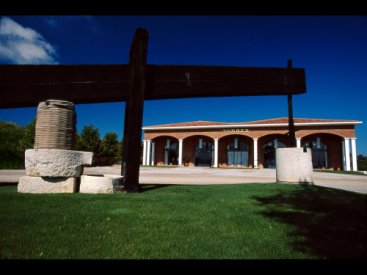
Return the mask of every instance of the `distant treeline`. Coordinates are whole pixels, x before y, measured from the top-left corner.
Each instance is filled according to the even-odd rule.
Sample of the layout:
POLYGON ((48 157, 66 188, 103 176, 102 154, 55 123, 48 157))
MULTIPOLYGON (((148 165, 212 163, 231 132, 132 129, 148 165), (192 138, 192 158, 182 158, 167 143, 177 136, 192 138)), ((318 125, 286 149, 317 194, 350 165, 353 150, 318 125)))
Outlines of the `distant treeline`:
MULTIPOLYGON (((0 121, 0 169, 24 169, 24 151, 27 149, 32 149, 34 145, 35 129, 35 120, 33 120, 26 126, 20 126, 11 122, 0 121)), ((94 152, 93 165, 97 166, 117 164, 121 161, 122 140, 118 142, 118 135, 114 132, 106 132, 102 140, 100 137, 99 130, 90 124, 91 125, 84 126, 81 132, 76 134, 76 146, 75 150, 84 151, 90 151, 94 152)))

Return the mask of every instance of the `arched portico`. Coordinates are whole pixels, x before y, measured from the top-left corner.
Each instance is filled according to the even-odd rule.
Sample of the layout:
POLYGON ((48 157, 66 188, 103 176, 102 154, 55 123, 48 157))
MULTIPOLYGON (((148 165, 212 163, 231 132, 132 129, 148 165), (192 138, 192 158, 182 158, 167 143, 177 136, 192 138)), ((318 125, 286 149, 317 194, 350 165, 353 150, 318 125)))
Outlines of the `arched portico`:
POLYGON ((160 136, 150 140, 144 140, 143 165, 178 165, 179 153, 179 148, 178 139, 174 137, 170 136, 160 136), (144 163, 144 155, 146 160, 144 163))
POLYGON ((310 148, 312 153, 312 160, 314 168, 327 169, 331 168, 337 170, 343 169, 348 170, 345 163, 346 162, 344 138, 335 134, 323 133, 314 134, 308 135, 302 138, 301 142, 302 148, 310 148))
POLYGON ((215 143, 214 139, 207 136, 201 135, 195 135, 185 138, 183 141, 184 154, 182 156, 182 161, 183 165, 188 166, 215 166, 215 161, 214 163, 215 158, 214 154, 216 153, 214 149, 215 143))
POLYGON ((219 167, 254 167, 253 159, 253 139, 249 137, 242 135, 228 135, 219 139, 219 157, 218 161, 219 163, 219 167))

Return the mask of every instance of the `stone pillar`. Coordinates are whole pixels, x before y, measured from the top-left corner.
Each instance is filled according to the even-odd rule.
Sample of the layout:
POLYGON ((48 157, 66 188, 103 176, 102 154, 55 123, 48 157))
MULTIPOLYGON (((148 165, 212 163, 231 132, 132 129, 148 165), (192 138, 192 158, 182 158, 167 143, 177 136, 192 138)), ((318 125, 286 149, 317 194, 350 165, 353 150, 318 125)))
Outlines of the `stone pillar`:
POLYGON ((151 141, 149 140, 147 140, 147 159, 146 161, 147 165, 150 165, 150 160, 151 146, 151 141))
POLYGON ((178 161, 178 165, 181 166, 182 166, 182 160, 183 144, 183 139, 179 139, 179 150, 178 161))
POLYGON ((217 168, 218 166, 218 139, 214 139, 214 162, 213 167, 217 168))
POLYGON ((346 170, 346 163, 345 148, 345 144, 344 139, 341 143, 342 147, 342 158, 343 170, 346 170))
POLYGON ((147 149, 146 151, 147 143, 146 144, 147 140, 143 140, 143 163, 141 164, 146 165, 147 165, 146 161, 147 149))
POLYGON ((307 152, 304 152, 303 148, 276 148, 276 180, 279 182, 288 182, 308 184, 313 184, 313 167, 312 162, 311 149, 307 148, 307 152))
POLYGON ((352 152, 352 169, 353 171, 357 171, 358 170, 357 165, 357 161, 356 144, 356 138, 351 138, 352 152))
POLYGON ((154 166, 155 164, 155 142, 152 142, 152 152, 151 161, 151 165, 154 166))
POLYGON ((346 138, 344 139, 345 155, 345 169, 346 171, 350 171, 350 141, 349 143, 350 139, 351 138, 346 138))
POLYGON ((254 150, 253 154, 254 162, 254 168, 258 168, 258 140, 257 138, 253 138, 253 144, 254 150))
POLYGON ((296 146, 297 148, 301 148, 301 138, 296 138, 296 146))

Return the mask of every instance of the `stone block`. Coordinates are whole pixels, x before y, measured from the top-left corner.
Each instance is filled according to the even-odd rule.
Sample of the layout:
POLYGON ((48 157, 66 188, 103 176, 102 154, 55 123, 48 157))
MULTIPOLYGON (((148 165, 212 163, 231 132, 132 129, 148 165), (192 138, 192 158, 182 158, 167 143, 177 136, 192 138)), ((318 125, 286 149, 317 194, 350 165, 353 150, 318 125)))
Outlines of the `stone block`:
POLYGON ((114 175, 110 175, 104 174, 106 175, 82 175, 81 177, 79 193, 91 193, 95 194, 100 193, 113 193, 117 191, 120 187, 122 183, 122 177, 120 176, 114 175))
POLYGON ((88 152, 68 150, 54 149, 29 149, 25 151, 25 159, 26 175, 30 176, 51 177, 78 177, 82 174, 83 170, 83 165, 88 165, 92 164, 93 152, 88 152))
POLYGON ((313 184, 313 167, 312 162, 311 149, 308 148, 306 152, 304 152, 303 148, 276 148, 276 180, 279 182, 309 183, 309 184, 313 184))
POLYGON ((72 177, 68 178, 61 178, 39 177, 24 176, 19 178, 19 182, 17 188, 19 193, 74 193, 76 190, 76 178, 72 177))

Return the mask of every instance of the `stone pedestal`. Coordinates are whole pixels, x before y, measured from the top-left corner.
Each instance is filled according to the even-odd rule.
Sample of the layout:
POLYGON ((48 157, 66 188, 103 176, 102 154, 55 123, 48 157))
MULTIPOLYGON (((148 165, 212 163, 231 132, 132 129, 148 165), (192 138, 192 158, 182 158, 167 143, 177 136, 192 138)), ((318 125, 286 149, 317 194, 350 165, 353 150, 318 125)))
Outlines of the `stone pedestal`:
POLYGON ((53 149, 27 149, 25 152, 25 162, 26 174, 29 176, 54 177, 78 177, 83 173, 82 166, 87 165, 93 164, 92 163, 93 152, 87 152, 67 150, 53 149))
POLYGON ((119 187, 121 187, 122 181, 122 177, 120 176, 114 175, 110 175, 104 174, 106 175, 82 175, 81 178, 79 193, 90 193, 94 194, 101 193, 113 193, 117 191, 118 191, 119 187))
POLYGON ((19 179, 19 183, 17 187, 19 193, 74 193, 76 190, 76 178, 70 177, 72 178, 64 178, 38 177, 24 176, 19 179))
POLYGON ((308 148, 305 153, 303 148, 276 148, 276 180, 279 182, 288 182, 308 184, 313 184, 313 167, 312 162, 311 149, 308 148))

